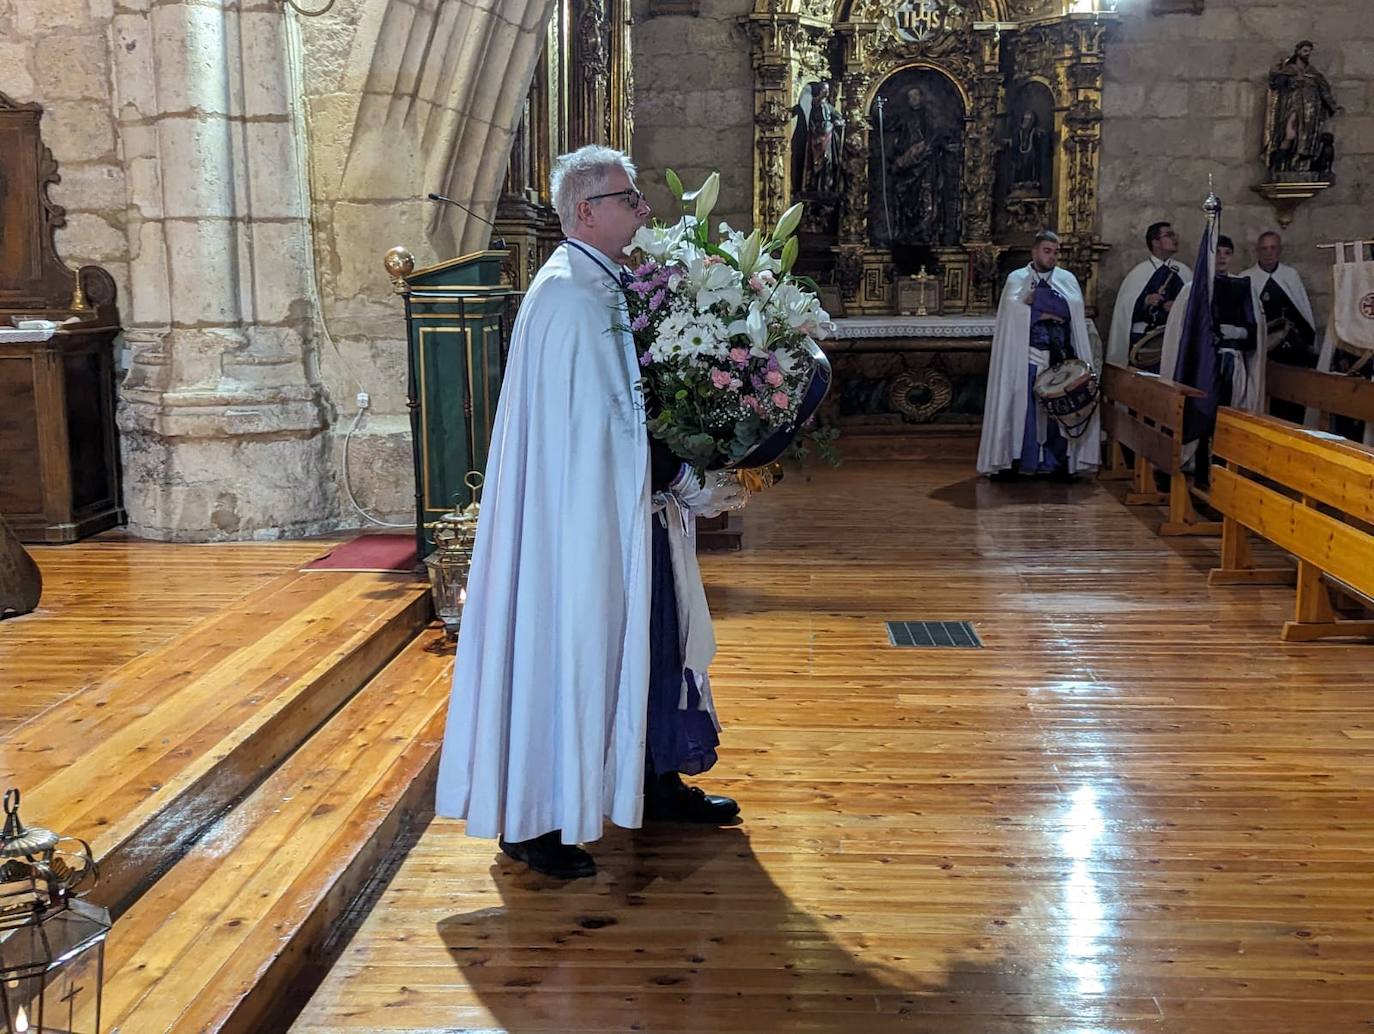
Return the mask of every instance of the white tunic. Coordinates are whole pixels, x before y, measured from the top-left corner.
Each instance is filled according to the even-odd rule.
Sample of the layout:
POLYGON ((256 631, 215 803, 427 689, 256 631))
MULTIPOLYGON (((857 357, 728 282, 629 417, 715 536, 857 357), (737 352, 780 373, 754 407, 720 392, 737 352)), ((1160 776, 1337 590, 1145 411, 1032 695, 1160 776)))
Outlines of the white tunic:
MULTIPOLYGON (((1028 299, 1035 275, 1030 266, 1011 272, 1003 288, 992 345, 977 470, 984 475, 1010 468, 1014 459, 1020 456, 1025 430, 1030 352, 1031 307, 1028 299)), ((1075 276, 1064 268, 1055 268, 1050 284, 1067 300, 1071 315, 1071 342, 1077 357, 1092 364, 1092 353, 1081 290, 1075 276)), ((1100 465, 1101 446, 1098 414, 1095 410, 1082 436, 1068 440, 1068 466, 1070 474, 1100 465)), ((1042 445, 1046 442, 1049 418, 1038 405, 1038 439, 1042 445)))
MULTIPOLYGON (((1107 347, 1107 361, 1123 367, 1129 366, 1130 338, 1134 308, 1157 269, 1165 263, 1151 256, 1133 268, 1123 282, 1116 298, 1107 347)), ((1173 267, 1185 284, 1192 281, 1192 271, 1187 265, 1171 259, 1168 264, 1173 267)))
POLYGON ((635 827, 641 824, 646 728, 650 594, 650 479, 647 438, 638 387, 639 369, 630 335, 613 327, 627 323, 620 287, 594 259, 564 244, 536 275, 517 316, 493 430, 473 562, 454 669, 454 682, 438 778, 436 814, 467 819, 468 835, 520 841, 560 829, 565 844, 597 839, 607 816, 617 825, 635 827))

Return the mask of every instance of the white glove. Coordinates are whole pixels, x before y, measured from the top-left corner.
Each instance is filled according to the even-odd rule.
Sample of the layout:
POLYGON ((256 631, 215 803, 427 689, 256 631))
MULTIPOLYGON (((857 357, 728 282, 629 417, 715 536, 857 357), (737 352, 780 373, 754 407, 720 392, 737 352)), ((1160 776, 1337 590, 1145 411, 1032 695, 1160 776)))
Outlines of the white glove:
POLYGON ((748 493, 731 471, 706 471, 704 486, 697 478, 692 468, 685 463, 668 488, 678 499, 683 507, 698 517, 713 517, 724 511, 738 509, 746 504, 748 493))
POLYGON ((1244 340, 1248 335, 1248 331, 1245 327, 1233 325, 1220 324, 1219 327, 1221 337, 1225 340, 1244 340))

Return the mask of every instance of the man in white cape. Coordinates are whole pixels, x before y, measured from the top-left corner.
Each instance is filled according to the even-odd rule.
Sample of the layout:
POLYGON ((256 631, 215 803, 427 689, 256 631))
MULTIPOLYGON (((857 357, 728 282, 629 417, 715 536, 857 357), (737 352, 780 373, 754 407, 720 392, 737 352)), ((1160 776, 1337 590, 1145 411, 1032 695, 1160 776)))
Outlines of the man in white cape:
MULTIPOLYGON (((552 178, 552 197, 567 236, 532 281, 516 318, 489 450, 482 504, 454 670, 454 684, 438 777, 436 814, 467 820, 468 835, 499 839, 502 852, 560 880, 593 875, 596 863, 576 844, 600 838, 605 816, 619 826, 637 828, 644 819, 649 712, 651 605, 656 584, 653 513, 656 502, 680 531, 668 585, 679 579, 684 598, 705 605, 691 547, 691 517, 739 505, 739 486, 681 477, 676 465, 661 478, 672 491, 655 495, 634 343, 628 332, 620 260, 650 208, 634 185, 634 165, 619 151, 591 145, 557 159, 552 178)), ((674 774, 662 818, 726 822, 739 812, 734 802, 687 787, 674 774)), ((697 718, 717 728, 706 690, 696 684, 697 718)), ((679 654, 672 694, 684 679, 679 654)))
MULTIPOLYGON (((1264 310, 1264 319, 1270 331, 1268 335, 1269 358, 1282 363, 1308 369, 1315 368, 1318 357, 1316 345, 1316 324, 1308 293, 1297 270, 1282 262, 1282 238, 1276 231, 1266 231, 1256 240, 1256 263, 1243 272, 1257 287, 1264 310)), ((1270 413, 1298 423, 1304 422, 1305 407, 1275 398, 1270 404, 1270 413)))
POLYGON ((1174 257, 1179 249, 1179 238, 1170 223, 1162 221, 1150 224, 1145 239, 1150 255, 1128 273, 1117 295, 1107 345, 1107 361, 1123 367, 1135 365, 1154 373, 1160 368, 1152 363, 1132 364, 1132 349, 1147 335, 1159 335, 1175 305, 1178 293, 1192 278, 1192 270, 1174 257))
POLYGON ((1308 293, 1299 273, 1295 268, 1282 262, 1282 238, 1276 231, 1266 231, 1258 238, 1256 246, 1256 263, 1241 274, 1250 278, 1259 291, 1268 322, 1285 316, 1294 324, 1300 341, 1285 349, 1285 342, 1270 340, 1269 344, 1274 351, 1272 358, 1311 368, 1317 359, 1315 345, 1317 326, 1308 293), (1279 355, 1280 350, 1309 353, 1306 362, 1294 362, 1279 355))
MULTIPOLYGON (((1266 330, 1260 293, 1255 277, 1245 274, 1238 276, 1229 273, 1234 256, 1234 245, 1230 237, 1222 235, 1217 238, 1215 257, 1215 278, 1232 282, 1248 281, 1251 309, 1249 314, 1237 307, 1235 312, 1227 313, 1217 292, 1213 292, 1214 328, 1218 337, 1216 346, 1228 373, 1222 387, 1222 404, 1260 414, 1265 398, 1266 330), (1252 327, 1249 322, 1252 314, 1256 322, 1252 327)), ((1194 284, 1190 282, 1180 294, 1167 322, 1161 364, 1161 376, 1177 380, 1179 358, 1189 302, 1194 284)), ((1212 390, 1209 385, 1190 385, 1205 390, 1212 390)))
POLYGON ((1081 290, 1073 273, 1058 267, 1059 237, 1047 229, 1036 236, 1030 265, 1010 274, 1003 289, 993 338, 977 468, 979 473, 1000 479, 1022 475, 1046 474, 1068 480, 1082 472, 1094 470, 1100 463, 1099 417, 1096 410, 1070 438, 1034 399, 1032 389, 1036 376, 1060 358, 1078 358, 1091 367, 1092 353, 1081 290))

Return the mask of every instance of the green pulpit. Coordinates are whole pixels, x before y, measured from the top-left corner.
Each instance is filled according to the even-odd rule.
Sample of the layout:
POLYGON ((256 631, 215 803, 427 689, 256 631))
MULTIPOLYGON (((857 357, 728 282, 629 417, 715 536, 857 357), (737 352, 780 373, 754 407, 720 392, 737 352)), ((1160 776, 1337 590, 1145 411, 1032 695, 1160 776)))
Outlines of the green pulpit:
POLYGON ((518 292, 500 280, 505 251, 481 251, 418 270, 406 249, 392 248, 384 262, 397 292, 405 299, 408 345, 408 405, 410 409, 416 485, 417 547, 422 558, 434 548, 427 526, 443 513, 472 502, 472 490, 464 481, 470 470, 484 471, 518 292))

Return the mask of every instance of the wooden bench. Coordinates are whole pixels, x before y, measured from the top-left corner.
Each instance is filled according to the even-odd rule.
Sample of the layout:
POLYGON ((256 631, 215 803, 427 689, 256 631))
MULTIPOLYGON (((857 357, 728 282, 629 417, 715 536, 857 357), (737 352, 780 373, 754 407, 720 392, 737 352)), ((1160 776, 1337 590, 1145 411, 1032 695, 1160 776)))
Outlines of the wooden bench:
POLYGON ((1158 531, 1162 536, 1215 535, 1221 531, 1220 523, 1202 520, 1193 506, 1189 481, 1183 470, 1183 424, 1186 399, 1204 397, 1202 390, 1114 364, 1106 364, 1103 369, 1101 423, 1109 438, 1107 478, 1130 476, 1133 487, 1124 500, 1129 505, 1168 505, 1168 515, 1158 531), (1169 492, 1159 492, 1155 479, 1156 469, 1169 477, 1169 492), (1126 474, 1122 445, 1134 452, 1134 468, 1126 474))
POLYGON ((1270 360, 1266 366, 1266 389, 1268 397, 1302 405, 1317 412, 1317 428, 1331 431, 1331 416, 1337 415, 1374 424, 1374 383, 1363 378, 1323 372, 1288 365, 1270 360))
POLYGON ((1292 572, 1254 567, 1248 537, 1257 534, 1298 558, 1296 616, 1283 627, 1284 641, 1309 641, 1329 638, 1374 636, 1374 620, 1342 617, 1339 610, 1342 599, 1374 600, 1374 449, 1277 419, 1224 408, 1220 411, 1212 446, 1213 462, 1210 501, 1223 514, 1222 565, 1210 574, 1209 585, 1289 580, 1292 572))

